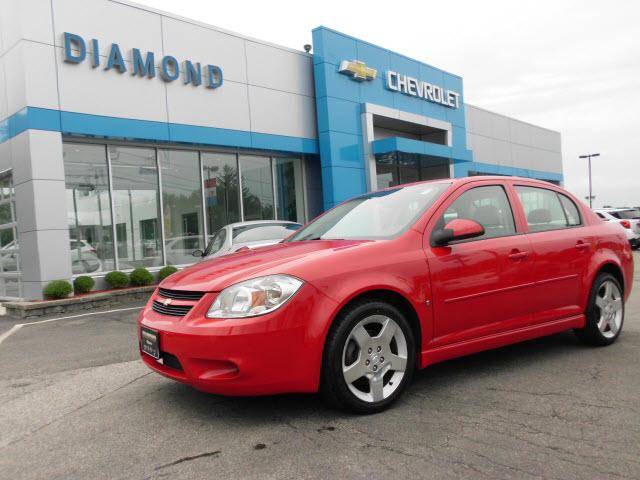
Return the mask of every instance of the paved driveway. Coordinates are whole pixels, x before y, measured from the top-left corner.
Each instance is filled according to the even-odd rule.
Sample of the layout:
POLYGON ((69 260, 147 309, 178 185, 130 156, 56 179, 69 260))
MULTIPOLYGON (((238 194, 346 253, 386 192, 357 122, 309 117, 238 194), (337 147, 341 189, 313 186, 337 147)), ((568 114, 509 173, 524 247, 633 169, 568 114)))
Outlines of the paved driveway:
MULTIPOLYGON (((621 339, 612 347, 595 349, 581 346, 569 332, 440 364, 418 373, 413 386, 394 408, 376 416, 358 417, 327 409, 315 395, 291 395, 262 398, 231 399, 204 394, 150 372, 139 360, 135 340, 136 308, 21 327, 0 343, 0 479, 227 478, 476 478, 639 479, 640 471, 640 279, 638 275, 621 339)), ((0 336, 17 323, 0 319, 0 336)))

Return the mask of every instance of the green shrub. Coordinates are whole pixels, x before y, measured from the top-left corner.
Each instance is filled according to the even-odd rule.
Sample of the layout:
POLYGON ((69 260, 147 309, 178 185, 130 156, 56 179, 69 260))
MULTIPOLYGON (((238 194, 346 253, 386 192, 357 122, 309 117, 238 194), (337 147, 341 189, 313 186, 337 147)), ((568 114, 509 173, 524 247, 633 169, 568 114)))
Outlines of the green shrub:
POLYGON ((74 279, 73 284, 74 292, 77 294, 87 293, 91 291, 95 284, 95 282, 93 278, 89 276, 80 276, 74 279))
POLYGON ((158 282, 160 282, 172 274, 178 271, 177 267, 171 266, 164 266, 158 273, 158 282))
POLYGON ((152 274, 145 268, 137 268, 130 273, 130 281, 132 285, 137 286, 143 286, 150 285, 154 282, 154 278, 152 274))
POLYGON ((126 288, 129 284, 129 277, 126 273, 118 271, 113 271, 108 273, 105 277, 105 281, 110 287, 115 288, 126 288))
POLYGON ((73 288, 71 284, 67 281, 63 280, 56 280, 47 284, 43 291, 45 297, 50 298, 56 299, 65 298, 69 296, 73 292, 73 288))

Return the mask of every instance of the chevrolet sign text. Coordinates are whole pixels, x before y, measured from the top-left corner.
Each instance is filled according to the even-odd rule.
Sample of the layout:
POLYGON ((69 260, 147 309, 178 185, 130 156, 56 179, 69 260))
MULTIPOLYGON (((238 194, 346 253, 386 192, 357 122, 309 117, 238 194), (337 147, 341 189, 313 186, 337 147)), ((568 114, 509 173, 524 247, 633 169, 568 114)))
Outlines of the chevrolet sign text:
POLYGON ((445 89, 441 87, 406 75, 402 75, 394 71, 386 71, 386 88, 390 90, 395 91, 411 96, 419 98, 451 108, 458 109, 460 102, 460 93, 445 89))

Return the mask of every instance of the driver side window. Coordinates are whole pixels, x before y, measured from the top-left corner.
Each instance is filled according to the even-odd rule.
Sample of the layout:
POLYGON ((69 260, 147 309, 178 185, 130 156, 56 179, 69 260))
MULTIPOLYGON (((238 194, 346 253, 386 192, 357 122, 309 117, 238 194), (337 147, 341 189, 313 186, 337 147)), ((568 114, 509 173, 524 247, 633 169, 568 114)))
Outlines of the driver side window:
POLYGON ((474 240, 514 235, 516 231, 513 213, 504 187, 497 186, 485 186, 473 188, 463 193, 446 211, 438 221, 437 228, 444 228, 447 223, 455 219, 468 219, 476 221, 484 227, 486 233, 474 240))

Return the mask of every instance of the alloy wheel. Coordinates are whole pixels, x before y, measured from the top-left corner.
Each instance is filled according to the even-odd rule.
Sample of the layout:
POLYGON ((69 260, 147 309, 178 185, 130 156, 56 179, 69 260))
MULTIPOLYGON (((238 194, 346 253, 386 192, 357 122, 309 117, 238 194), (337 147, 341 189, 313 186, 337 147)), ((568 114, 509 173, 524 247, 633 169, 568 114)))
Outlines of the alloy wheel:
POLYGON ((608 280, 602 283, 596 295, 595 304, 598 311, 598 317, 597 326, 604 337, 610 339, 616 336, 621 327, 623 315, 623 304, 622 295, 619 288, 614 282, 608 280))
POLYGON ((344 379, 350 391, 360 400, 370 403, 375 403, 386 399, 391 396, 401 383, 407 367, 407 354, 408 350, 406 337, 397 322, 385 315, 371 315, 358 322, 351 331, 343 348, 342 361, 342 370, 344 379))

